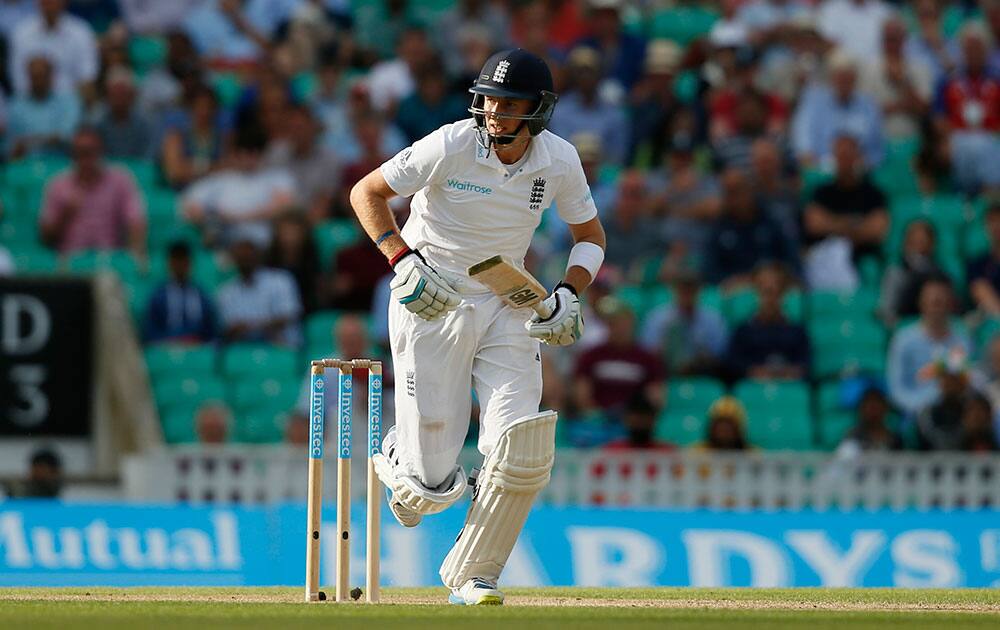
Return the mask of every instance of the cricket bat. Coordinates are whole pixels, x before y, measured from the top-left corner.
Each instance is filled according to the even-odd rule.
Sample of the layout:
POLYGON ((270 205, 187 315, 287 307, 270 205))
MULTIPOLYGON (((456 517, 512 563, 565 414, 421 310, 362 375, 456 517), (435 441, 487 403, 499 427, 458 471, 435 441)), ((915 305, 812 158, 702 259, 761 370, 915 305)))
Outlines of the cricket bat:
POLYGON ((468 272, 469 276, 484 284, 503 301, 513 308, 531 307, 542 319, 551 316, 551 310, 543 302, 548 293, 544 286, 507 256, 495 255, 469 267, 468 272))

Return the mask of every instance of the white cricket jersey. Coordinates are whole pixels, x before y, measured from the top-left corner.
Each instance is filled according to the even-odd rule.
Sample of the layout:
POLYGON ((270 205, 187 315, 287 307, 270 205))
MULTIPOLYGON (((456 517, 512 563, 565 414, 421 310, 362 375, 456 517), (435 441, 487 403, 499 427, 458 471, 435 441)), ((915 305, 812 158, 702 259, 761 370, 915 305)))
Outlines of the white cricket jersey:
MULTIPOLYGON (((490 256, 502 254, 522 263, 543 212, 555 202, 559 216, 569 224, 583 223, 598 215, 576 150, 570 143, 547 130, 532 138, 526 159, 512 175, 492 152, 488 152, 478 145, 475 121, 471 118, 444 126, 406 148, 379 168, 390 188, 403 197, 413 195, 410 216, 400 234, 411 248, 418 249, 431 265, 464 276, 468 267, 490 256)), ((480 284, 470 280, 473 287, 480 284)))

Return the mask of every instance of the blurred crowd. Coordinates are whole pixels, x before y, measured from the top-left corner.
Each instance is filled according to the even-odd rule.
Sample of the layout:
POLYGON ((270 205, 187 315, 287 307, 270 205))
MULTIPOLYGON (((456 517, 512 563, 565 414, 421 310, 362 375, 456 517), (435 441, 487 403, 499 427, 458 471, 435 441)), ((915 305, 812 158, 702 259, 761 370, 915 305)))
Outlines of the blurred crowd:
MULTIPOLYGON (((554 71, 559 100, 549 129, 576 145, 609 238, 606 263, 587 296, 585 337, 573 348, 544 352, 544 406, 561 410, 560 440, 581 447, 739 449, 782 446, 782 440, 755 439, 754 421, 786 403, 810 436, 787 447, 839 447, 842 454, 905 448, 982 451, 1000 449, 1000 252, 1000 0, 715 0, 170 0, 0 0, 2 42, 0 130, 6 164, 68 160, 68 166, 47 178, 36 208, 3 207, 5 222, 18 212, 36 212, 37 242, 64 259, 94 251, 126 252, 150 287, 135 313, 147 344, 266 344, 301 351, 387 355, 388 265, 354 224, 347 193, 367 172, 440 125, 467 117, 470 85, 489 54, 518 45, 545 57, 554 71), (319 347, 309 339, 310 323, 334 312, 342 316, 319 347), (220 281, 206 286, 197 270, 207 259, 220 281)), ((539 228, 526 264, 550 287, 559 279, 570 244, 568 232, 550 209, 539 228)), ((224 400, 208 400, 193 414, 191 435, 209 443, 233 439, 233 413, 224 400)), ((0 273, 19 272, 18 242, 0 243, 0 273)), ((304 414, 294 410, 282 426, 286 440, 306 441, 304 414)), ((404 223, 406 199, 393 206, 404 223)))

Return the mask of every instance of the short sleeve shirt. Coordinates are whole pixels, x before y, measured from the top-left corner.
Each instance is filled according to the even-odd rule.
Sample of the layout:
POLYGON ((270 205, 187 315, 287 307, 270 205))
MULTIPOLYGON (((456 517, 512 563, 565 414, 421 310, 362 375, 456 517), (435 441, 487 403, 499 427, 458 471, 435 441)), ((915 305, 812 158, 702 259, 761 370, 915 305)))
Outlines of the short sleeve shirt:
POLYGON ((468 267, 487 257, 500 254, 522 262, 544 211, 555 203, 560 218, 571 224, 583 223, 598 215, 576 150, 571 144, 546 130, 531 140, 525 161, 511 174, 492 152, 478 145, 476 127, 472 118, 446 125, 404 149, 379 168, 392 190, 404 197, 413 196, 410 216, 401 234, 411 248, 418 248, 432 265, 464 276, 468 267))

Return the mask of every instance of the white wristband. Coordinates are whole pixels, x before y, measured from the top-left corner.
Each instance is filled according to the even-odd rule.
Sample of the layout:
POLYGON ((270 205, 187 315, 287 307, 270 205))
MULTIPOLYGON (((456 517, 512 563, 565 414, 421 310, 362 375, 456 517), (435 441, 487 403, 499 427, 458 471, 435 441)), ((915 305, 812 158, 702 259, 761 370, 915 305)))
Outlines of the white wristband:
POLYGON ((567 272, 571 266, 579 266, 585 269, 590 275, 592 281, 595 279, 604 259, 605 253, 601 247, 593 243, 586 241, 577 242, 572 248, 567 262, 567 272))

